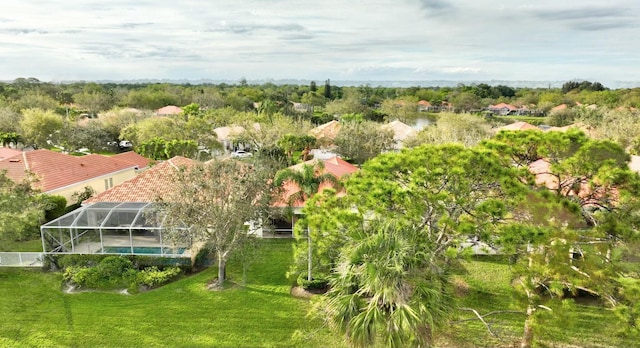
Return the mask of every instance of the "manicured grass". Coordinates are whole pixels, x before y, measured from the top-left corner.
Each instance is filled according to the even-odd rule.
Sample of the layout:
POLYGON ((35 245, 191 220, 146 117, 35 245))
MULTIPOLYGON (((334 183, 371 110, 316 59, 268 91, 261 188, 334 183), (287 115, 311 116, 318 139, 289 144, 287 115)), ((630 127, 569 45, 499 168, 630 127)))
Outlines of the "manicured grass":
POLYGON ((6 240, 0 240, 0 252, 43 252, 42 241, 39 237, 38 239, 26 241, 17 242, 12 240, 4 241, 6 240))
MULTIPOLYGON (((566 300, 565 306, 554 306, 554 313, 544 313, 535 331, 535 340, 538 345, 544 347, 629 347, 638 345, 635 340, 623 338, 617 334, 620 328, 612 313, 596 301, 579 300, 566 300)), ((509 266, 506 260, 493 260, 489 258, 480 257, 462 263, 467 272, 456 277, 468 286, 466 294, 456 297, 456 306, 474 308, 481 314, 499 310, 509 310, 524 311, 513 295, 509 266)), ((463 347, 517 347, 522 335, 525 316, 523 314, 505 313, 484 318, 501 338, 494 338, 479 320, 459 322, 446 329, 442 334, 448 345, 463 347)), ((455 313, 454 321, 474 317, 473 312, 460 310, 455 313)))
MULTIPOLYGON (((236 284, 242 277, 240 264, 236 261, 230 262, 228 272, 232 281, 229 289, 217 292, 207 291, 204 285, 218 274, 214 267, 155 290, 130 296, 113 293, 91 293, 63 294, 61 274, 23 269, 0 269, 0 347, 62 346, 89 347, 229 347, 341 347, 344 342, 321 326, 320 322, 306 318, 309 302, 289 296, 290 283, 284 275, 291 261, 292 240, 261 240, 258 255, 250 265, 246 287, 236 284)), ((596 303, 579 303, 571 304, 572 309, 543 317, 535 331, 537 345, 543 347, 619 347, 636 346, 636 341, 620 338, 615 333, 619 330, 611 312, 596 303)), ((464 270, 454 277, 460 293, 454 299, 456 307, 470 307, 482 314, 497 310, 521 310, 512 294, 509 266, 506 261, 487 258, 478 258, 463 262, 464 270)), ((492 337, 478 320, 458 322, 462 319, 475 317, 471 312, 459 310, 454 313, 453 323, 436 332, 436 345, 440 347, 515 347, 521 338, 524 314, 500 314, 486 318, 500 338, 492 337)))
MULTIPOLYGON (((130 296, 113 293, 88 293, 64 294, 61 290, 63 277, 58 273, 44 273, 36 270, 0 269, 0 309, 0 346, 144 347, 210 347, 241 346, 264 347, 299 346, 311 347, 340 346, 341 342, 320 327, 321 323, 305 318, 310 302, 289 296, 290 284, 284 276, 291 259, 291 240, 262 240, 258 257, 250 266, 247 286, 234 286, 224 291, 212 292, 205 289, 206 283, 218 274, 215 267, 155 290, 130 296)), ((240 265, 232 262, 227 269, 232 280, 241 280, 240 265)))

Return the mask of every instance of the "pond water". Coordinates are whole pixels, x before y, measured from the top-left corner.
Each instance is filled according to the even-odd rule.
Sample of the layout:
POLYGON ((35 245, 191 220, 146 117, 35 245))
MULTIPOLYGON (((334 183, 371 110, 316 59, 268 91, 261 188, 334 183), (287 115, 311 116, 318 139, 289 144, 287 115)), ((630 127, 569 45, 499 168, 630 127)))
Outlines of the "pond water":
POLYGON ((431 116, 420 116, 420 117, 408 119, 402 122, 404 122, 416 130, 419 131, 426 127, 435 123, 435 118, 431 116))

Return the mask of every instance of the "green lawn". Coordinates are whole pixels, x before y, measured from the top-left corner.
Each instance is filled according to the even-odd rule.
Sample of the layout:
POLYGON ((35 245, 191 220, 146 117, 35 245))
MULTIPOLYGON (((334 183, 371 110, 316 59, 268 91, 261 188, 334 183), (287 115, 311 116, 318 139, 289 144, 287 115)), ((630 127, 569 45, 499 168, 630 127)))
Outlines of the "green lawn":
MULTIPOLYGON (((535 340, 540 347, 625 347, 638 346, 634 339, 626 339, 616 334, 620 329, 612 313, 594 301, 568 300, 566 311, 554 306, 554 314, 545 315, 539 326, 535 328, 535 340)), ((462 262, 467 272, 457 277, 469 286, 466 295, 455 298, 457 306, 474 308, 482 314, 498 310, 522 310, 512 295, 509 265, 504 261, 497 261, 481 257, 477 259, 462 262)), ((507 347, 518 346, 522 334, 525 315, 506 313, 484 318, 501 338, 498 339, 490 335, 484 325, 478 320, 462 322, 450 326, 442 334, 448 345, 452 344, 457 347, 507 347)), ((475 317, 473 313, 467 311, 457 311, 455 320, 475 317)))
MULTIPOLYGON (((61 291, 62 277, 57 273, 45 273, 36 270, 0 269, 0 346, 18 347, 22 346, 131 347, 178 346, 189 347, 234 346, 271 347, 294 346, 339 346, 339 342, 316 322, 311 322, 305 317, 309 306, 309 302, 289 296, 290 284, 284 276, 291 258, 291 240, 263 240, 260 250, 260 257, 252 263, 248 276, 248 285, 235 287, 221 292, 212 292, 205 289, 205 284, 217 274, 215 267, 155 290, 130 296, 113 293, 89 293, 65 294, 61 291)), ((232 278, 240 280, 239 265, 231 263, 229 273, 232 278)))
MULTIPOLYGON (((306 318, 309 302, 289 296, 290 283, 284 276, 291 260, 292 240, 261 240, 259 255, 249 268, 247 286, 236 286, 221 292, 209 292, 204 285, 216 275, 215 267, 152 291, 129 296, 112 293, 91 293, 63 294, 60 273, 45 273, 38 270, 14 269, 0 269, 0 347, 56 347, 60 346, 91 347, 229 347, 339 347, 345 343, 318 323, 306 318)), ((624 347, 637 345, 635 341, 615 336, 618 329, 611 313, 597 305, 579 304, 574 311, 555 312, 556 318, 546 318, 536 330, 536 341, 539 347, 624 347)), ((497 310, 516 309, 511 293, 509 267, 506 262, 486 259, 463 261, 465 271, 456 276, 461 292, 455 299, 456 307, 472 307, 483 313, 497 310)), ((456 311, 452 324, 435 332, 437 347, 516 347, 522 332, 524 316, 520 314, 502 314, 486 318, 500 338, 493 338, 479 321, 454 322, 461 319, 474 317, 470 311, 456 311)), ((228 271, 232 280, 241 280, 240 265, 231 261, 228 271)))
POLYGON ((39 237, 38 239, 26 241, 22 241, 18 242, 10 240, 0 240, 0 252, 43 252, 42 241, 39 237))

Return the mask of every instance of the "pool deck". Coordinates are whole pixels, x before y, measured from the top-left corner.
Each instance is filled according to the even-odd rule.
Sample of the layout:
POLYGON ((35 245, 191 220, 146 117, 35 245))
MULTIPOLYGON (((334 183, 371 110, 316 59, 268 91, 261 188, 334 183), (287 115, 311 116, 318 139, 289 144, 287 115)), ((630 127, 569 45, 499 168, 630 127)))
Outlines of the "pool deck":
MULTIPOLYGON (((84 242, 74 246, 72 253, 83 254, 89 254, 100 253, 102 250, 102 246, 107 247, 130 248, 133 243, 133 247, 153 247, 158 248, 162 247, 175 249, 178 248, 186 248, 185 252, 179 255, 182 257, 190 257, 191 253, 188 246, 184 246, 169 244, 161 245, 156 237, 138 236, 133 236, 130 240, 129 236, 104 236, 102 245, 100 242, 84 242)), ((157 254, 139 254, 142 255, 159 255, 157 254)))

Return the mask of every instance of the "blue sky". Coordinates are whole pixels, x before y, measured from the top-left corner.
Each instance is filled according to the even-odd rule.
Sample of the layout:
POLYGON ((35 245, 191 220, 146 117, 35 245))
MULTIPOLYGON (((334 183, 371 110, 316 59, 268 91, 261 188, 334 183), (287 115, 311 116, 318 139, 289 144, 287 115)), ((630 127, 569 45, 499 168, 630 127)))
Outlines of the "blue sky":
POLYGON ((150 79, 208 79, 223 80, 256 79, 347 80, 370 81, 393 80, 403 81, 420 80, 555 80, 585 79, 609 84, 615 81, 640 81, 640 1, 636 0, 365 0, 294 0, 182 1, 148 0, 122 1, 3 0, 0 18, 0 80, 11 80, 20 77, 35 77, 44 81, 150 79))

